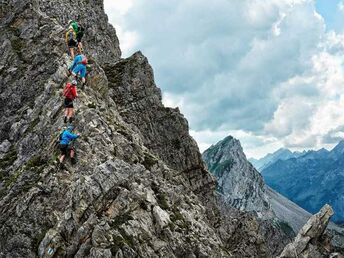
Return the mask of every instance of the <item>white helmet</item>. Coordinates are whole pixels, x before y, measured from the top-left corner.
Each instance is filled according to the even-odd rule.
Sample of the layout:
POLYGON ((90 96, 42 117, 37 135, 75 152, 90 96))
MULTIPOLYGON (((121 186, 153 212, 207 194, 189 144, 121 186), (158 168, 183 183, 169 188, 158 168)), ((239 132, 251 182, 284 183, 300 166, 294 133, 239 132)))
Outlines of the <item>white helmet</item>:
POLYGON ((72 80, 72 84, 74 85, 77 85, 77 80, 72 80))

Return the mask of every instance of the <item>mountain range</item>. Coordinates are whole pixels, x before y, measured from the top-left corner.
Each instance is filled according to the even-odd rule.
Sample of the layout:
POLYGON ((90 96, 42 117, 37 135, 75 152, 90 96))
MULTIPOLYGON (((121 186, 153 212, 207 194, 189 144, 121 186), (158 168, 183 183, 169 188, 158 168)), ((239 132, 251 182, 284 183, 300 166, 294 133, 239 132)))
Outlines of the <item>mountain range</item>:
POLYGON ((332 150, 321 149, 317 151, 310 151, 306 152, 302 155, 295 157, 278 159, 263 168, 261 171, 265 181, 271 188, 282 194, 311 213, 315 212, 326 203, 328 203, 333 206, 335 213, 332 220, 338 223, 344 222, 344 141, 340 141, 332 150))
POLYGON ((278 160, 286 160, 292 158, 296 158, 305 154, 306 152, 307 151, 299 152, 293 152, 288 149, 284 148, 281 148, 274 152, 275 153, 270 153, 260 159, 250 158, 249 160, 254 167, 259 171, 261 171, 265 168, 274 163, 278 160))
MULTIPOLYGON (((298 232, 310 217, 311 213, 302 208, 267 185, 266 185, 262 176, 247 160, 239 141, 231 136, 228 136, 203 152, 202 157, 211 173, 217 178, 217 191, 221 194, 228 205, 243 210, 257 213, 262 219, 275 221, 276 224, 282 226, 286 232, 290 231, 290 227, 294 232, 298 232)), ((328 229, 334 236, 333 241, 337 246, 344 247, 344 230, 331 222, 328 229)), ((290 155, 290 151, 279 150, 279 154, 284 153, 290 155)), ((337 153, 341 152, 337 148, 337 153)))

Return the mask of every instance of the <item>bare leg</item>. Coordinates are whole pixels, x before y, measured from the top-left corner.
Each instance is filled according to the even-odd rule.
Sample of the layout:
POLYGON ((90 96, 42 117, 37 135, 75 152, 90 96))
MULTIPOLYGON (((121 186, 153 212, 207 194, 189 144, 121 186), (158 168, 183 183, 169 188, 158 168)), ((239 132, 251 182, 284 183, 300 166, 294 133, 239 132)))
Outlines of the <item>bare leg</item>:
POLYGON ((71 149, 70 154, 71 161, 73 165, 76 164, 75 153, 74 149, 71 149))
POLYGON ((71 149, 70 152, 70 158, 73 159, 75 155, 75 153, 74 149, 71 149))
POLYGON ((61 155, 60 159, 59 157, 60 163, 63 163, 65 156, 66 155, 61 155))
POLYGON ((64 123, 67 123, 68 115, 68 108, 65 108, 65 112, 64 123))
POLYGON ((74 59, 74 48, 70 48, 70 54, 73 61, 74 59))
POLYGON ((71 116, 71 111, 70 113, 71 108, 66 108, 66 112, 67 110, 66 115, 68 120, 71 116))
POLYGON ((81 42, 79 42, 78 45, 79 53, 82 53, 83 51, 83 47, 81 42))
POLYGON ((68 117, 69 123, 72 123, 73 117, 74 116, 73 112, 73 108, 68 108, 69 112, 68 110, 68 117))

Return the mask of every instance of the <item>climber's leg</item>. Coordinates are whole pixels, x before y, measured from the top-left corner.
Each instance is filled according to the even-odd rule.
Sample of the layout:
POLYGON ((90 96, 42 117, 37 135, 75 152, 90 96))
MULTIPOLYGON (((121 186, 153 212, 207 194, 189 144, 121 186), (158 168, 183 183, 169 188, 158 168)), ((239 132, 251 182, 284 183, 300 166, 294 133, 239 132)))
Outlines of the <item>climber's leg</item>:
POLYGON ((71 58, 74 59, 74 48, 71 48, 69 49, 71 58))
POLYGON ((73 147, 71 147, 70 150, 70 156, 72 164, 76 164, 75 151, 73 147))
POLYGON ((60 147, 61 155, 59 159, 60 163, 63 163, 64 160, 68 150, 68 145, 64 144, 60 144, 60 147))
POLYGON ((65 98, 64 104, 65 110, 65 115, 64 122, 67 123, 68 119, 73 116, 73 101, 69 99, 65 98))
POLYGON ((83 46, 81 42, 78 42, 78 47, 79 53, 82 53, 83 51, 83 46))

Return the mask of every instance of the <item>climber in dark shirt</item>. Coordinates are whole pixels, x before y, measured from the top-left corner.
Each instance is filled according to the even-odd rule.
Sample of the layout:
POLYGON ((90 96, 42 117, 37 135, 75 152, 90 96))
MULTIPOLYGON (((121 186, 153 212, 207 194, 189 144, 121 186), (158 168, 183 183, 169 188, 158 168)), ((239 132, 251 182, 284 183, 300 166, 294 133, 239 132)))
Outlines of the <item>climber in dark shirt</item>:
POLYGON ((75 150, 71 143, 76 139, 80 137, 80 135, 74 134, 72 133, 74 128, 72 125, 69 125, 66 130, 63 131, 60 136, 60 140, 59 144, 60 144, 61 155, 59 159, 60 160, 60 164, 62 165, 66 155, 70 154, 70 156, 72 164, 74 164, 76 163, 75 156, 75 150))

